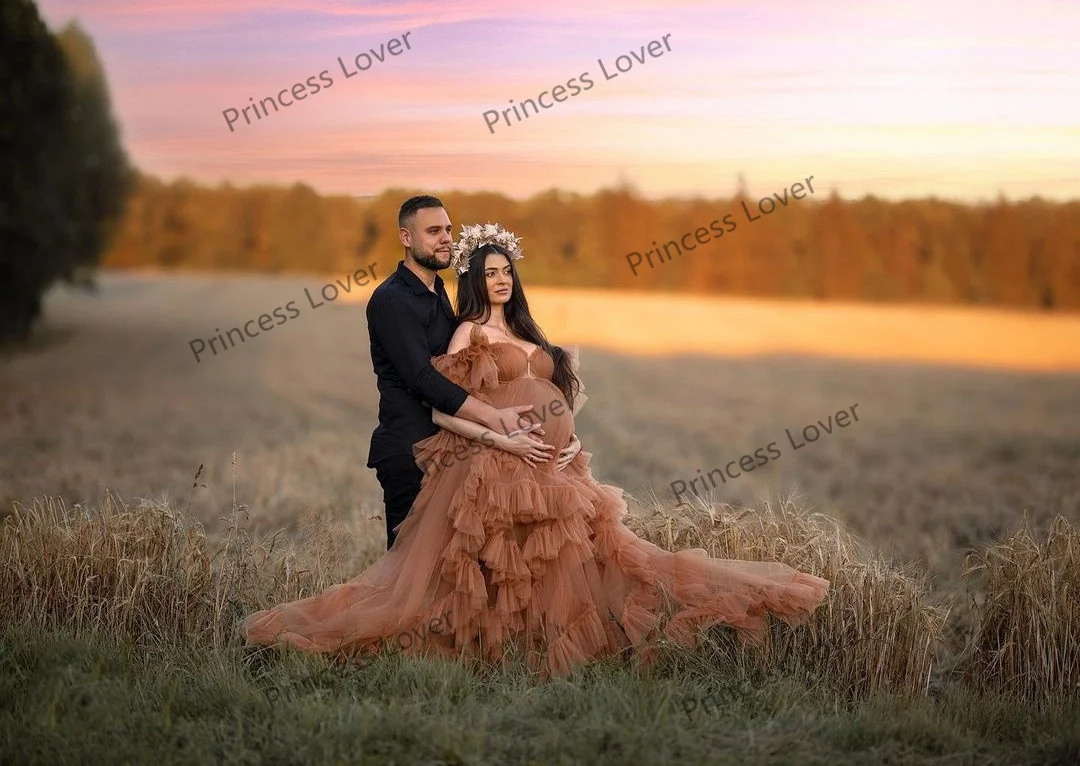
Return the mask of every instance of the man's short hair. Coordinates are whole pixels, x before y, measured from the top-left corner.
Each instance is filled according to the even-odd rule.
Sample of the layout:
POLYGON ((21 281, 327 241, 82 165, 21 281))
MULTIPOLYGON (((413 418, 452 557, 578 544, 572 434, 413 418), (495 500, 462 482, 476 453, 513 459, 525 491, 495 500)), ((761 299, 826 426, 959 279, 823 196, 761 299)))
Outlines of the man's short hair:
POLYGON ((418 210, 428 208, 444 208, 442 201, 436 197, 429 195, 418 195, 407 199, 402 205, 400 209, 398 218, 399 228, 405 228, 418 210))

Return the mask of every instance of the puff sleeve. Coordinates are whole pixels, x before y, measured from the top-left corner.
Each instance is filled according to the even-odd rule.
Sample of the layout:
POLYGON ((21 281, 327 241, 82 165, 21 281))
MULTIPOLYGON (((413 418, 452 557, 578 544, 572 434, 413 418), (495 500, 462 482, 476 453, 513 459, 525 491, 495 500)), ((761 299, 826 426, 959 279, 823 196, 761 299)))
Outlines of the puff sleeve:
POLYGON ((466 391, 470 394, 487 402, 487 393, 499 383, 498 370, 492 349, 485 335, 474 326, 468 346, 456 352, 433 357, 431 363, 435 370, 466 391))

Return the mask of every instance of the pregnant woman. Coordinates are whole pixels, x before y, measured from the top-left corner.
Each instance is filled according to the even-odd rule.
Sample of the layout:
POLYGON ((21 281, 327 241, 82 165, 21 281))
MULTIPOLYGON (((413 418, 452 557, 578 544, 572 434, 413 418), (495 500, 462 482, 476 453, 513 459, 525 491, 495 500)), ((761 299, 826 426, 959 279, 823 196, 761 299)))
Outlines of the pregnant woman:
POLYGON ((345 661, 373 653, 389 642, 405 653, 434 654, 496 664, 517 655, 542 676, 565 675, 586 661, 616 654, 649 660, 661 639, 692 648, 701 630, 717 623, 728 624, 750 638, 762 635, 768 611, 794 624, 804 621, 824 599, 829 582, 780 563, 714 559, 699 549, 668 552, 638 537, 621 522, 628 510, 619 488, 596 482, 589 467, 590 453, 581 450, 569 461, 556 457, 574 438, 574 416, 585 399, 576 357, 549 343, 533 320, 513 261, 522 257, 516 237, 498 225, 466 227, 455 246, 452 265, 459 274, 457 312, 461 323, 446 354, 431 360, 438 372, 496 408, 532 403, 520 424, 541 422, 535 442, 514 444, 474 423, 436 411, 432 417, 441 430, 413 447, 418 464, 440 468, 425 474, 421 490, 391 549, 362 574, 317 595, 249 615, 239 626, 249 641, 260 644, 283 643, 345 661))

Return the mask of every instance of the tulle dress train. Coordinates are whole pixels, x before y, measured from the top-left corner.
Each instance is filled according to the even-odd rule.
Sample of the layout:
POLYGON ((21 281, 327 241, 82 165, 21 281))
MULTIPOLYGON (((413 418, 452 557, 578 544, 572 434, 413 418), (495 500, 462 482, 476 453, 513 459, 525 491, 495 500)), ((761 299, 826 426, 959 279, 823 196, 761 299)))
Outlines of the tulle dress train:
MULTIPOLYGON (((419 494, 391 549, 361 574, 313 596, 250 614, 238 626, 250 643, 281 643, 347 661, 391 645, 403 651, 500 663, 510 648, 543 676, 565 676, 584 662, 616 654, 649 658, 661 639, 692 648, 701 630, 717 623, 729 624, 751 640, 763 635, 768 612, 794 624, 803 622, 826 597, 828 581, 779 563, 709 558, 702 549, 669 552, 639 538, 621 522, 628 510, 620 488, 596 482, 589 467, 590 453, 582 451, 560 472, 553 461, 534 467, 513 455, 442 430, 414 446, 417 461, 428 468, 419 494)), ((530 403, 544 424, 544 440, 562 450, 574 433, 573 414, 553 381, 554 361, 540 348, 530 354, 514 342, 493 342, 476 326, 465 349, 433 359, 435 368, 477 397, 497 407, 530 403)))

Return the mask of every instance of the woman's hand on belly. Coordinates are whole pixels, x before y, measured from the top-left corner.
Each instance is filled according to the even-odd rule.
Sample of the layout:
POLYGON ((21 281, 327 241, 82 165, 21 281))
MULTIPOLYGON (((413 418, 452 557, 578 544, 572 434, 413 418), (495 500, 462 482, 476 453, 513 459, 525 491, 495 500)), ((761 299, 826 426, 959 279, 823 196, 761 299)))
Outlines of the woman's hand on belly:
POLYGON ((575 434, 572 434, 570 444, 558 453, 557 462, 557 470, 561 471, 575 458, 582 448, 580 441, 575 434))

